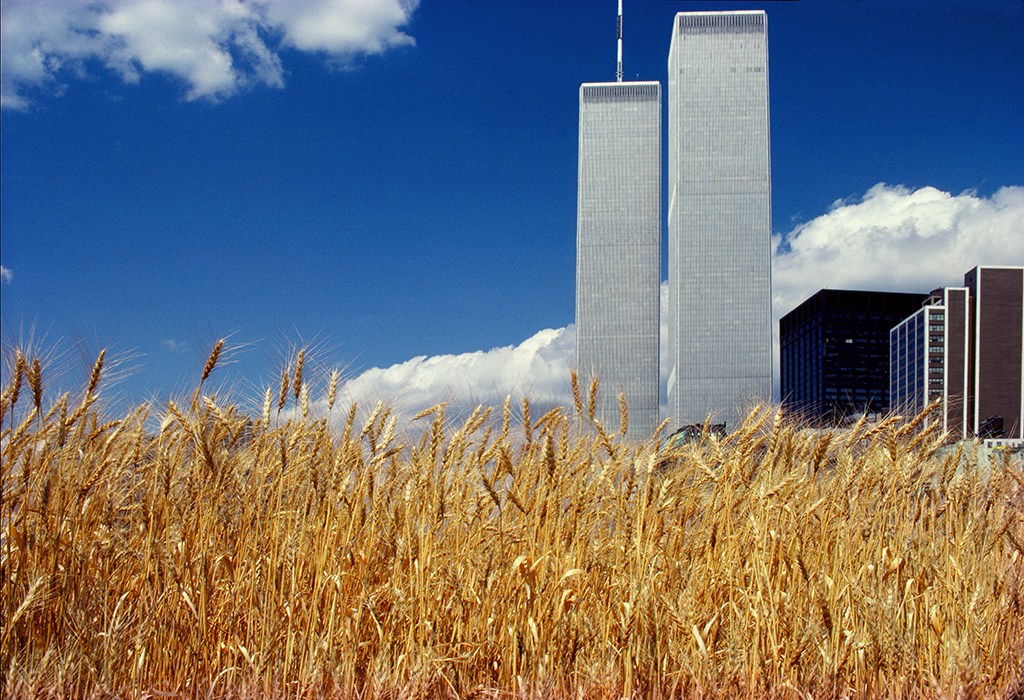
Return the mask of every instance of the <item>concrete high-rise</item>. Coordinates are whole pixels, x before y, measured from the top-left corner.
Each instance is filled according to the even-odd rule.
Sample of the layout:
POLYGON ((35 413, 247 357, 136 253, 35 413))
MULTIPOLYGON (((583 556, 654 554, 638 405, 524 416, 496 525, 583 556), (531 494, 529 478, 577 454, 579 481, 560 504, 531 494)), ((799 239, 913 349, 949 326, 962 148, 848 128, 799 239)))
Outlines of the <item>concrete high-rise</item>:
POLYGON ((659 379, 661 208, 661 94, 659 82, 586 83, 580 87, 576 313, 577 371, 585 385, 597 377, 600 388, 595 416, 609 432, 619 425, 619 395, 624 394, 629 410, 629 435, 639 438, 649 437, 659 423, 659 379))
POLYGON ((668 413, 674 424, 702 423, 710 414, 734 429, 752 403, 772 399, 772 350, 770 253, 771 211, 768 69, 766 14, 762 11, 679 13, 675 18, 668 63, 669 138, 668 193, 669 358, 668 413))

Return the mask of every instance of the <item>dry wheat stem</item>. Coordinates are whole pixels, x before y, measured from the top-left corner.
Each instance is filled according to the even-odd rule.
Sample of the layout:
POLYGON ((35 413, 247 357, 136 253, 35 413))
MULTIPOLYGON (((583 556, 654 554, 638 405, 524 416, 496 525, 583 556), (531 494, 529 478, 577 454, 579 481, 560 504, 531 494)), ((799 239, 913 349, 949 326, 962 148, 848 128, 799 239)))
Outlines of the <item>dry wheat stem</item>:
MULTIPOLYGON (((481 406, 460 422, 448 421, 443 404, 427 410, 421 439, 404 439, 393 408, 380 401, 358 426, 354 403, 336 433, 307 397, 312 381, 297 363, 283 372, 282 391, 267 390, 256 422, 222 396, 204 396, 196 411, 184 415, 173 400, 151 420, 143 409, 109 421, 99 399, 27 412, 4 433, 2 603, 5 623, 0 650, 5 696, 142 697, 162 693, 210 697, 466 697, 779 696, 1004 697, 1022 687, 1024 550, 1021 520, 1024 486, 1019 463, 1004 463, 989 476, 970 453, 931 456, 939 433, 921 422, 858 424, 850 434, 808 432, 776 411, 754 408, 740 428, 722 441, 707 429, 660 471, 657 436, 636 442, 556 408, 534 422, 524 399, 520 434, 506 399, 500 419, 481 406), (281 409, 291 392, 304 420, 270 422, 273 402, 281 409)), ((16 373, 32 386, 34 364, 24 359, 3 395, 11 402, 16 373)))

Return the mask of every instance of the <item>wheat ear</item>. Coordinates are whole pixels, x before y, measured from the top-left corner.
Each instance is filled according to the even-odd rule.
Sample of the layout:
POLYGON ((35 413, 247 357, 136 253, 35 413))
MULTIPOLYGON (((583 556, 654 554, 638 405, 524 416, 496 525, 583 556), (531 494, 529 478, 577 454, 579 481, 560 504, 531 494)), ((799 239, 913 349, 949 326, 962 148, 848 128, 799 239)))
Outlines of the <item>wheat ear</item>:
POLYGON ((303 369, 305 353, 305 348, 299 350, 296 360, 293 388, 294 396, 297 403, 299 401, 300 397, 303 380, 303 369))
POLYGON ((202 384, 209 377, 216 365, 224 345, 224 340, 220 338, 215 345, 204 367, 200 382, 202 384))
POLYGON ((29 377, 29 383, 32 393, 34 406, 41 411, 42 386, 41 377, 41 364, 37 356, 33 360, 29 377))

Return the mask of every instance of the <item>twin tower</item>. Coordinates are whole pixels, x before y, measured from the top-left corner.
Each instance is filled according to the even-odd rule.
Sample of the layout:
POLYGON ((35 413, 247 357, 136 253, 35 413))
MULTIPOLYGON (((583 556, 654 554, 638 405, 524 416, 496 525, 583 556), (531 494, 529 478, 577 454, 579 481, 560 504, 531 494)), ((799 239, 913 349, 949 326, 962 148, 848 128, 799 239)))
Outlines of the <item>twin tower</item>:
POLYGON ((608 429, 619 425, 619 396, 624 394, 629 410, 629 435, 648 438, 662 421, 659 415, 661 304, 667 302, 667 417, 673 426, 702 423, 709 417, 733 430, 753 403, 772 399, 770 147, 766 15, 763 11, 680 13, 675 17, 668 60, 668 296, 661 300, 662 144, 661 85, 657 82, 585 83, 580 89, 576 315, 577 371, 582 380, 599 379, 597 417, 608 429))

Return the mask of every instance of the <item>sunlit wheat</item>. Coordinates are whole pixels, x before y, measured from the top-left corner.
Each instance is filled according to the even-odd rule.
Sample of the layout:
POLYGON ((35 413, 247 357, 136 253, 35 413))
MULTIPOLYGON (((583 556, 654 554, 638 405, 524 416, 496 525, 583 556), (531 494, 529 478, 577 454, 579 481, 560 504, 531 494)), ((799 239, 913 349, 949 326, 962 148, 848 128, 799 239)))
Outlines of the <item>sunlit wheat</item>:
MULTIPOLYGON (((624 400, 619 432, 610 433, 592 418, 599 387, 592 385, 584 399, 574 378, 574 406, 533 417, 525 399, 518 427, 507 399, 500 414, 483 407, 456 423, 442 404, 417 415, 407 436, 386 401, 329 423, 339 386, 337 372, 329 377, 325 415, 317 414, 304 350, 250 415, 224 397, 197 393, 187 413, 174 402, 109 416, 99 395, 105 355, 98 356, 80 399, 51 395, 37 358, 8 353, 2 397, 2 668, 4 697, 301 697, 386 698, 527 697, 1021 697, 1024 693, 1024 482, 1019 461, 984 462, 970 444, 950 450, 926 419, 857 424, 846 433, 807 430, 776 410, 754 409, 742 427, 723 439, 707 424, 697 441, 660 453, 657 437, 629 443, 624 400), (282 412, 290 394, 300 411, 282 412)), ((218 361, 219 343, 197 377, 200 388, 218 361)))

